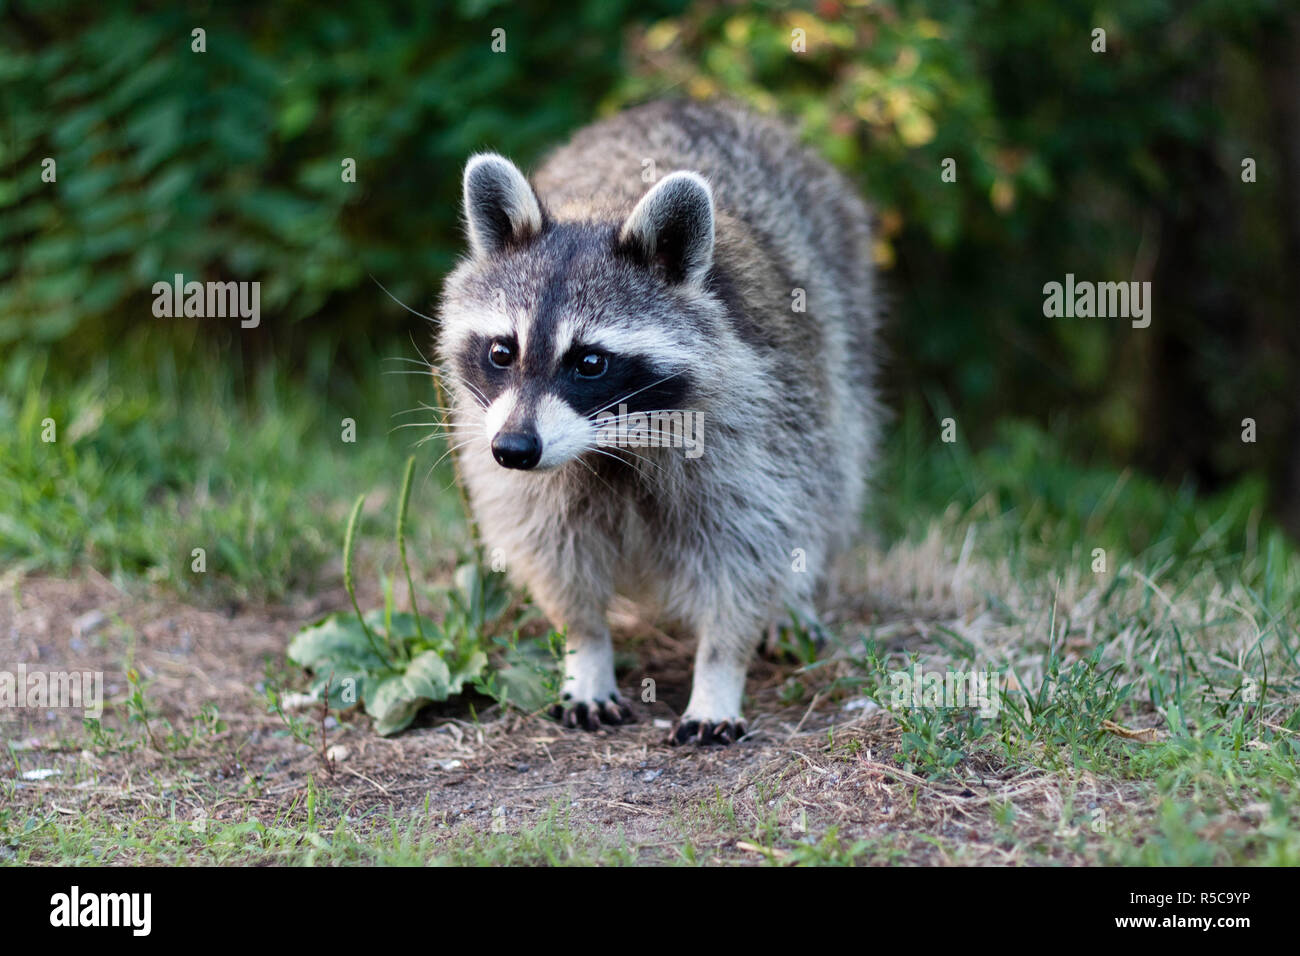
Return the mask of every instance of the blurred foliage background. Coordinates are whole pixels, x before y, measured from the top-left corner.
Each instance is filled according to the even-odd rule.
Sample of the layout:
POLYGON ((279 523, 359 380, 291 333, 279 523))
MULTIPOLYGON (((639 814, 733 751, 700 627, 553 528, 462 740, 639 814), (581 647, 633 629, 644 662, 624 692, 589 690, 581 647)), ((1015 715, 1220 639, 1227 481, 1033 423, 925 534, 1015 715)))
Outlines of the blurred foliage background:
MULTIPOLYGON (((1081 466, 1112 465, 1203 494, 1243 487, 1295 533, 1300 520, 1300 16, 1287 0, 1060 0, 1046 5, 995 0, 823 0, 819 3, 583 0, 562 7, 491 0, 371 3, 337 8, 300 3, 130 4, 101 0, 0 1, 0 353, 6 362, 0 416, 40 422, 38 391, 95 378, 115 356, 119 373, 149 381, 159 367, 183 390, 212 357, 250 383, 269 365, 339 405, 374 397, 378 355, 411 354, 430 339, 427 327, 380 292, 371 274, 411 307, 427 312, 462 245, 457 206, 460 168, 470 152, 491 147, 527 165, 591 118, 654 96, 732 96, 796 122, 806 139, 859 183, 879 214, 876 257, 889 298, 887 400, 904 415, 931 423, 951 413, 972 448, 998 441, 1010 421, 1034 427, 1081 466), (227 319, 155 319, 150 287, 179 273, 199 281, 260 280, 262 325, 250 331, 227 319), (1150 328, 1131 329, 1127 320, 1043 317, 1043 285, 1071 274, 1092 281, 1151 280, 1155 297, 1150 328), (1257 421, 1257 443, 1242 442, 1242 419, 1257 421), (42 182, 43 158, 57 160, 57 182, 42 182), (944 159, 956 159, 957 182, 940 181, 944 159), (192 29, 206 30, 206 53, 192 52, 192 29), (1242 159, 1255 160, 1258 181, 1242 182, 1242 159), (355 184, 339 175, 344 158, 356 160, 355 184), (1095 28, 1106 30, 1106 52, 1093 52, 1095 28), (505 30, 505 52, 491 50, 495 29, 505 30)), ((258 388, 230 387, 212 401, 257 402, 258 388)))

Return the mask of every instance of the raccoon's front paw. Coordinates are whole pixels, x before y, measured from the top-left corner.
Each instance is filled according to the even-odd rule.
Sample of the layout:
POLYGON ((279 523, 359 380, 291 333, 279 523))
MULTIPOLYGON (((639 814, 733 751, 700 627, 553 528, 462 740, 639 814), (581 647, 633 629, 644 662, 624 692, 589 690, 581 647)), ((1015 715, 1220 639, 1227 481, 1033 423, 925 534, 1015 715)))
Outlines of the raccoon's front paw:
POLYGON ((627 704, 617 692, 613 692, 604 700, 578 700, 568 693, 564 694, 562 702, 551 707, 550 715, 567 727, 596 731, 603 725, 612 726, 635 722, 635 718, 627 704))
POLYGON ((693 742, 700 745, 713 744, 728 745, 741 739, 747 733, 744 721, 739 718, 717 721, 695 719, 687 715, 679 719, 672 728, 667 742, 674 746, 693 742))

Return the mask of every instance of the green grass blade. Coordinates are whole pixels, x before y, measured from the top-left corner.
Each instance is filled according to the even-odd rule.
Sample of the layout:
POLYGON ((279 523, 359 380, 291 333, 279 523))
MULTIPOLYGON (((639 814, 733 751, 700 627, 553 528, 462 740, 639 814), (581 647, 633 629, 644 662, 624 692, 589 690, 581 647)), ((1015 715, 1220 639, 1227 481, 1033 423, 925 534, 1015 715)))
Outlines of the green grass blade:
POLYGON ((397 541, 400 559, 407 580, 412 612, 415 618, 416 626, 421 642, 425 637, 416 601, 415 591, 407 557, 405 537, 405 528, 412 485, 412 480, 415 464, 415 456, 410 456, 407 461, 400 494, 396 529, 397 541))
POLYGON ((356 596, 353 572, 353 562, 355 546, 355 534, 366 495, 362 494, 357 498, 350 515, 345 535, 344 548, 344 583, 357 617, 374 650, 381 658, 388 660, 390 655, 384 653, 365 621, 359 606, 356 596))

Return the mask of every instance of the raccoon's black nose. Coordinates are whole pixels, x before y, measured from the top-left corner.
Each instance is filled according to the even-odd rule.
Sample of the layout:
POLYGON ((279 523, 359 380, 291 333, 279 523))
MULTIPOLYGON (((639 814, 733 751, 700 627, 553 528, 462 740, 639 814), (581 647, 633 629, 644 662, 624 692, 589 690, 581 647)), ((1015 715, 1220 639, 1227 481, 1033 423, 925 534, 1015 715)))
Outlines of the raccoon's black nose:
POLYGON ((542 450, 540 438, 534 432, 500 432, 492 440, 491 447, 495 459, 502 467, 526 470, 535 467, 540 460, 542 450))

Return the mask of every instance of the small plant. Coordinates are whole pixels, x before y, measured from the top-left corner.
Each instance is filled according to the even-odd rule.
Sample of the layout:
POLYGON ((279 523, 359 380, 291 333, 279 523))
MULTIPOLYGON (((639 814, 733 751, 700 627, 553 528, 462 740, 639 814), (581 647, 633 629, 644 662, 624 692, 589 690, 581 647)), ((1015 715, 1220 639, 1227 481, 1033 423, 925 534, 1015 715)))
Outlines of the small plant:
POLYGON ((475 684, 475 689, 503 704, 509 704, 528 712, 544 709, 559 698, 562 681, 560 663, 564 657, 564 635, 551 629, 541 640, 521 642, 517 629, 511 635, 494 637, 493 641, 501 650, 500 666, 488 668, 475 684))
POLYGON ((391 735, 409 726, 421 708, 432 702, 449 700, 470 686, 496 699, 532 710, 549 704, 555 695, 554 634, 547 638, 551 655, 532 653, 519 645, 517 630, 510 639, 494 638, 493 631, 503 629, 509 596, 498 575, 485 573, 477 561, 461 565, 455 572, 453 587, 445 592, 446 612, 441 623, 419 614, 406 550, 405 527, 415 461, 409 458, 399 498, 396 537, 400 564, 411 595, 411 611, 398 613, 394 607, 392 579, 385 579, 385 607, 363 613, 357 600, 353 570, 355 536, 364 496, 358 497, 349 519, 344 544, 344 583, 354 611, 331 614, 298 632, 287 649, 290 661, 314 673, 308 692, 338 711, 362 704, 380 735, 391 735), (499 667, 490 666, 488 650, 496 646, 503 649, 499 667))
POLYGON ((1037 690, 1008 695, 1009 705, 1001 711, 1007 719, 1003 724, 1004 738, 1012 752, 1024 743, 1035 742, 1042 747, 1042 759, 1050 766, 1065 766, 1085 755, 1095 753, 1108 737, 1104 725, 1127 702, 1134 685, 1121 683, 1119 666, 1104 667, 1102 661, 1104 648, 1098 647, 1087 657, 1065 666, 1054 645, 1050 651, 1042 681, 1037 690))
POLYGON ((285 725, 286 732, 294 739, 301 743, 310 745, 312 737, 312 729, 309 722, 285 710, 280 689, 274 686, 268 681, 265 691, 265 700, 267 713, 277 715, 285 725))

